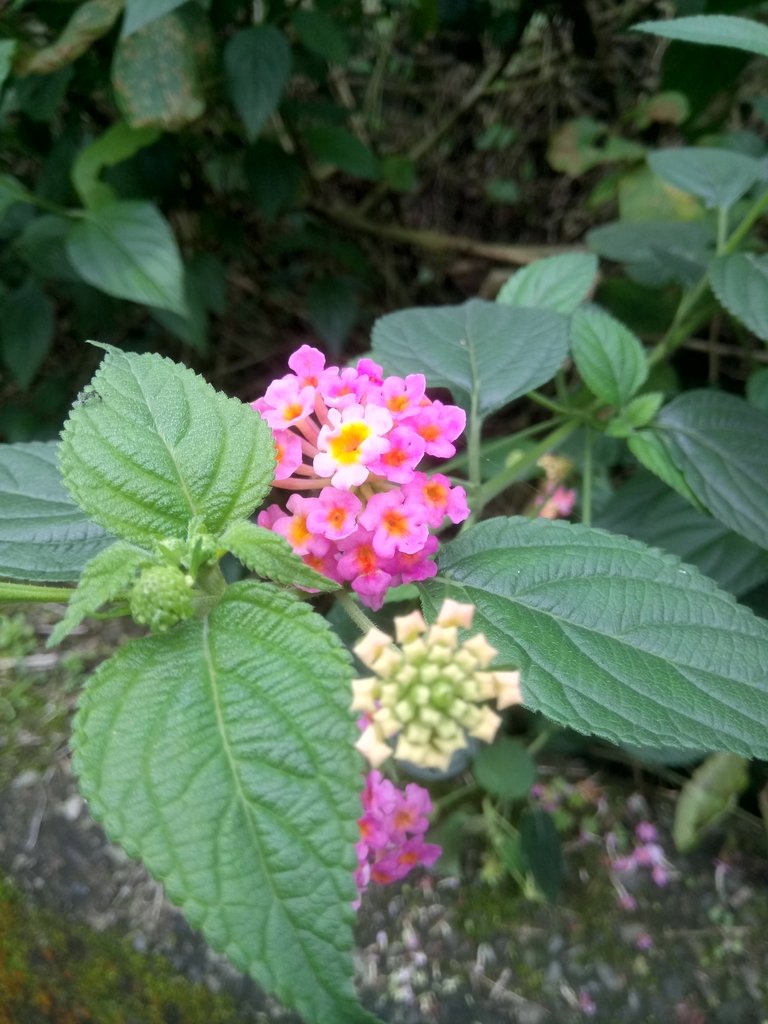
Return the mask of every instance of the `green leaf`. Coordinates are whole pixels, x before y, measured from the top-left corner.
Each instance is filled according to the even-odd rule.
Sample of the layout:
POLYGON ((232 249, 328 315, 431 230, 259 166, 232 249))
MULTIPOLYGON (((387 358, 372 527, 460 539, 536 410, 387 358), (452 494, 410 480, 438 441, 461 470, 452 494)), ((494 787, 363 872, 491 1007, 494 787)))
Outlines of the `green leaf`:
POLYGON ((703 389, 686 392, 664 407, 657 418, 657 427, 663 434, 664 442, 691 489, 712 514, 731 529, 764 548, 768 547, 768 415, 733 395, 703 389))
POLYGON ((747 380, 746 385, 746 395, 749 402, 754 406, 764 412, 768 413, 768 367, 764 367, 754 371, 747 380))
POLYGON ((290 76, 291 68, 291 52, 289 43, 284 34, 274 26, 262 25, 240 30, 232 36, 225 46, 223 58, 229 95, 245 127, 248 140, 253 141, 271 116, 278 108, 282 94, 290 76))
POLYGON ((48 354, 52 345, 55 331, 55 319, 53 305, 40 286, 32 277, 18 288, 6 294, 0 301, 0 348, 2 360, 21 389, 25 390, 29 387, 48 354))
POLYGON ((268 221, 274 220, 282 211, 291 207, 298 200, 303 174, 301 163, 296 156, 284 152, 281 147, 274 142, 266 140, 259 140, 245 152, 244 167, 249 196, 253 198, 260 211, 268 221))
POLYGON ((744 154, 722 149, 699 147, 681 147, 674 149, 658 150, 648 155, 648 162, 654 173, 677 188, 701 198, 708 207, 730 207, 749 191, 757 182, 767 177, 762 161, 744 154))
POLYGON ((90 559, 112 541, 99 526, 87 518, 75 504, 63 486, 59 469, 56 442, 32 442, 0 446, 0 501, 3 511, 0 521, 0 576, 12 579, 46 582, 64 582, 77 580, 90 559))
POLYGON ((17 45, 17 41, 13 39, 4 39, 0 41, 0 90, 11 72, 13 59, 17 45))
POLYGON ((352 176, 368 180, 378 179, 378 165, 375 155, 366 145, 344 127, 332 125, 315 125, 305 128, 304 138, 310 151, 316 159, 332 165, 352 176))
POLYGON ((59 643, 88 616, 94 614, 102 606, 125 592, 134 575, 141 566, 152 559, 148 552, 122 541, 117 541, 97 554, 86 566, 78 585, 70 600, 63 617, 53 630, 46 646, 51 647, 59 643))
POLYGON ((536 779, 537 772, 535 763, 523 745, 505 736, 498 736, 492 744, 482 747, 474 757, 473 772, 478 783, 488 793, 506 799, 520 799, 527 796, 536 779))
POLYGON ((186 0, 125 0, 125 15, 123 21, 121 35, 125 37, 148 24, 164 16, 179 7, 186 0))
POLYGON ((91 810, 130 855, 139 857, 210 943, 313 1024, 366 1022, 372 1020, 355 1002, 352 987, 353 867, 362 774, 354 748, 355 728, 349 712, 350 661, 322 618, 291 596, 267 585, 246 582, 232 586, 206 621, 187 621, 163 637, 142 638, 124 645, 87 682, 74 730, 75 766, 91 810))
POLYGON ((68 259, 66 253, 66 240, 73 224, 70 218, 52 214, 43 214, 30 221, 19 235, 14 239, 13 248, 36 277, 55 280, 82 283, 68 259))
POLYGON ((71 177, 73 185, 84 205, 89 208, 94 208, 107 202, 114 201, 116 196, 112 188, 99 180, 99 175, 104 168, 113 166, 131 157, 141 149, 151 145, 160 137, 159 130, 149 127, 136 129, 123 122, 115 122, 100 137, 79 152, 72 166, 71 177))
POLYGON ((748 761, 741 757, 728 753, 718 753, 710 756, 696 771, 692 777, 683 787, 677 799, 673 829, 674 844, 680 852, 688 852, 698 845, 704 831, 728 814, 737 804, 739 795, 747 788, 749 781, 748 761))
POLYGON ((18 76, 45 75, 58 70, 74 62, 98 39, 105 35, 110 30, 117 19, 123 7, 124 0, 89 0, 76 8, 60 35, 53 43, 41 49, 26 54, 16 63, 15 72, 18 76))
POLYGON ((342 278, 322 278, 312 283, 308 296, 308 315, 312 326, 321 339, 325 342, 332 353, 341 352, 358 318, 359 312, 359 289, 351 282, 342 278))
POLYGON ((373 355, 392 373, 424 373, 430 386, 449 388, 455 399, 468 408, 475 399, 480 417, 484 417, 551 379, 566 359, 568 344, 567 319, 551 310, 516 308, 480 300, 471 300, 463 305, 408 309, 381 317, 374 324, 372 335, 373 355))
POLYGON ((703 507, 697 496, 691 489, 682 473, 676 464, 664 437, 651 428, 634 434, 627 438, 628 447, 640 464, 657 476, 665 483, 693 505, 697 509, 703 511, 703 507))
POLYGON ((138 355, 107 347, 107 355, 94 377, 88 399, 74 407, 64 427, 60 458, 66 485, 81 507, 97 522, 126 539, 140 543, 165 537, 186 538, 189 519, 200 516, 207 531, 217 535, 229 524, 250 514, 268 492, 274 472, 274 446, 271 430, 249 406, 217 392, 191 370, 153 354, 138 355))
POLYGON ((628 482, 619 488, 595 518, 595 525, 615 533, 624 534, 653 546, 659 547, 694 565, 724 589, 737 596, 741 596, 768 579, 768 554, 729 529, 717 520, 698 511, 654 476, 640 471, 628 482))
POLYGON ((729 15, 700 15, 661 21, 645 21, 633 26, 634 30, 671 39, 695 43, 735 48, 763 56, 768 56, 768 27, 756 21, 729 15))
POLYGON ((33 196, 17 179, 10 175, 4 174, 0 174, 0 216, 12 205, 17 202, 29 202, 33 201, 33 196))
POLYGON ((729 313, 740 321, 764 341, 768 341, 768 256, 742 253, 719 256, 710 267, 710 281, 716 297, 729 313))
POLYGON ((433 618, 446 595, 476 605, 475 626, 499 652, 498 663, 520 666, 525 704, 559 724, 615 742, 729 751, 762 758, 768 754, 768 626, 691 566, 636 541, 580 525, 516 518, 483 521, 444 546, 439 561, 439 576, 422 586, 426 611, 433 618))
POLYGON ((627 403, 620 413, 609 422, 606 427, 606 432, 609 436, 618 437, 627 437, 638 428, 645 426, 655 417, 664 400, 664 395, 660 392, 650 392, 637 396, 627 403))
POLYGON ((338 589, 339 585, 328 577, 315 571, 294 553, 288 541, 282 536, 249 521, 241 520, 230 525, 220 538, 220 543, 236 556, 246 567, 263 578, 285 584, 310 588, 314 590, 331 591, 338 589))
POLYGON ((579 372, 590 391, 603 401, 614 406, 623 406, 647 379, 648 369, 643 346, 631 331, 608 314, 594 308, 576 310, 571 321, 571 352, 579 372))
POLYGON ((715 238, 710 224, 697 221, 691 222, 648 221, 640 223, 616 223, 608 224, 587 233, 587 245, 602 257, 631 266, 650 265, 660 277, 660 283, 669 280, 679 280, 686 285, 693 276, 700 277, 709 261, 715 238))
POLYGON ((129 125, 134 128, 152 127, 174 132, 198 119, 205 112, 205 96, 203 78, 212 53, 210 29, 205 16, 194 4, 182 10, 172 12, 120 39, 114 54, 111 77, 117 105, 129 125))
POLYGON ((300 41, 305 48, 329 62, 342 65, 348 61, 349 51, 346 37, 340 29, 336 20, 319 11, 300 10, 292 15, 292 23, 300 41))
POLYGON ((539 260, 513 274, 502 287, 497 297, 497 302, 512 306, 551 309, 566 315, 572 314, 589 295, 596 281, 598 262, 594 255, 586 253, 574 253, 558 255, 539 260))
POLYGON ((520 833, 521 847, 524 859, 538 887, 550 903, 555 902, 560 889, 562 878, 562 858, 560 837, 550 814, 538 808, 529 808, 522 814, 520 821, 520 833))
POLYGON ((169 225, 158 209, 152 203, 120 200, 99 207, 72 228, 66 247, 68 258, 83 280, 112 296, 173 311, 183 315, 187 313, 183 287, 183 266, 176 241, 169 225))

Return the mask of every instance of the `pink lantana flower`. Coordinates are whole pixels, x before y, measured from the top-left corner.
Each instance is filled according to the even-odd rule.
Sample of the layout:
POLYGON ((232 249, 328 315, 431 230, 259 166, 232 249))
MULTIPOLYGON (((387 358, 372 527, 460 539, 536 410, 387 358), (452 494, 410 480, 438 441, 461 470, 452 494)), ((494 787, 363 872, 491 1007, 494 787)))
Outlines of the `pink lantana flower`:
POLYGON ((427 511, 427 522, 430 527, 440 527, 447 516, 454 525, 462 522, 470 514, 464 489, 460 487, 452 487, 448 478, 441 474, 434 474, 430 477, 423 473, 416 472, 411 481, 403 488, 407 498, 420 501, 427 511))
POLYGON ((369 475, 368 465, 389 448, 389 443, 384 436, 392 427, 392 419, 387 411, 376 406, 366 408, 355 403, 340 411, 332 408, 328 413, 328 423, 320 429, 317 443, 318 453, 314 458, 313 467, 321 477, 330 477, 333 486, 349 488, 363 484, 369 475))
POLYGON ((391 558, 399 551, 410 554, 415 553, 422 549, 429 535, 425 514, 422 506, 416 502, 407 500, 402 491, 396 490, 372 495, 359 519, 360 525, 372 532, 372 546, 377 555, 383 558, 391 558))
POLYGON ((353 492, 332 487, 325 487, 320 493, 317 502, 307 516, 307 526, 309 530, 334 541, 342 540, 354 532, 357 527, 356 517, 363 506, 361 501, 353 492))
POLYGON ((276 458, 275 480, 284 480, 290 478, 302 463, 303 457, 301 442, 299 437, 291 431, 287 430, 273 430, 276 458))
POLYGON ((318 499, 304 497, 298 494, 293 494, 287 503, 287 508, 293 515, 280 517, 272 524, 272 529, 286 538, 295 552, 301 555, 312 553, 321 556, 328 548, 328 541, 314 533, 308 528, 307 521, 308 516, 317 503, 318 499))
POLYGON ((312 412, 314 404, 314 389, 309 386, 302 387, 294 378, 287 377, 270 384, 263 398, 253 404, 272 429, 286 429, 304 419, 312 412))
POLYGON ((438 399, 421 407, 402 421, 412 426, 425 442, 425 450, 427 454, 440 458, 450 458, 457 452, 452 442, 458 438, 465 428, 466 422, 466 414, 460 407, 444 405, 438 399))

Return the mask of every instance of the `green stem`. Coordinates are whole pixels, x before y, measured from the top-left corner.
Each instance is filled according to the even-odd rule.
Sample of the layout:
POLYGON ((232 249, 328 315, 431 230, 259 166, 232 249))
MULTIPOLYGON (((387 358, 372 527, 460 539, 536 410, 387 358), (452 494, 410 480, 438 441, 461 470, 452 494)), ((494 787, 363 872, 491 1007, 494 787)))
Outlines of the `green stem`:
POLYGON ((723 249, 723 254, 729 254, 735 251, 741 242, 746 236, 753 225, 768 208, 768 191, 765 191, 755 202, 736 228, 728 238, 723 249))
POLYGON ((584 455, 582 478, 582 521, 584 525, 591 526, 592 506, 593 464, 593 442, 592 431, 590 427, 586 427, 585 432, 584 455))
POLYGON ((349 617, 361 631, 362 633, 366 633, 375 628, 375 624, 362 610, 352 597, 348 593, 341 591, 336 594, 337 599, 349 617))
MULTIPOLYGON (((481 448, 481 457, 487 458, 499 451, 513 450, 516 443, 555 427, 562 421, 562 417, 556 416, 549 420, 541 421, 510 435, 487 441, 481 448)), ((440 472, 450 477, 458 470, 464 468, 468 462, 468 452, 464 451, 445 463, 441 465, 440 472)))
POLYGON ((581 425, 577 419, 570 419, 549 434, 537 445, 532 448, 511 466, 505 468, 489 480, 481 487, 476 499, 475 517, 479 516, 484 506, 518 479, 545 454, 553 450, 581 425))
POLYGON ((556 727, 553 726, 544 728, 526 747, 528 754, 534 756, 539 750, 543 749, 552 737, 557 731, 556 727))
POLYGON ((717 210, 717 233, 716 252, 718 256, 723 253, 727 243, 728 227, 728 212, 729 208, 726 206, 720 206, 717 210))
POLYGON ((433 801, 433 806, 435 814, 442 814, 449 808, 480 791, 480 787, 476 782, 472 781, 460 787, 433 801))
MULTIPOLYGON (((701 308, 696 308, 708 290, 708 274, 705 273, 693 288, 684 294, 671 325, 665 335, 648 356, 649 368, 667 357, 703 323, 708 319, 709 311, 701 308)), ((718 236, 717 249, 718 255, 727 255, 733 253, 747 235, 753 225, 768 208, 768 191, 766 191, 755 202, 732 233, 726 239, 727 223, 727 212, 721 207, 718 212, 718 236)))
POLYGON ((18 583, 3 581, 0 585, 0 603, 30 603, 41 602, 68 603, 74 591, 74 588, 18 583))

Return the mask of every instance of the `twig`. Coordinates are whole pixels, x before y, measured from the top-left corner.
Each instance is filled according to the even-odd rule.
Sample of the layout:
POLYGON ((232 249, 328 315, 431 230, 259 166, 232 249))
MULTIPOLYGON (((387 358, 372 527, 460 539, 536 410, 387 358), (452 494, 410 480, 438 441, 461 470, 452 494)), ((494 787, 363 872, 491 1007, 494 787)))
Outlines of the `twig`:
POLYGON ((393 224, 381 224, 361 216, 356 211, 340 206, 326 208, 312 203, 312 209, 321 216, 352 229, 393 241, 436 252, 460 252, 497 262, 519 265, 525 265, 543 257, 564 253, 586 251, 585 247, 576 245, 549 245, 545 244, 513 245, 480 242, 469 237, 425 230, 407 228, 393 224))

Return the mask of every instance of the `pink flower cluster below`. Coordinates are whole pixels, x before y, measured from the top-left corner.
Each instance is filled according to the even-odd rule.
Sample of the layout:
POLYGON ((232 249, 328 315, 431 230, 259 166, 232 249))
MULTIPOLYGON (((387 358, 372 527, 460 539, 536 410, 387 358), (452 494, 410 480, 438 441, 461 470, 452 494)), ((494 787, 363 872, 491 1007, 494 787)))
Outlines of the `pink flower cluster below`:
POLYGON ((437 572, 431 557, 437 549, 437 539, 430 531, 441 527, 446 518, 457 524, 469 515, 465 491, 440 473, 429 476, 416 468, 424 457, 449 458, 455 454, 454 440, 464 431, 465 411, 425 396, 426 381, 422 374, 383 377, 383 368, 369 359, 361 359, 355 368, 326 367, 323 353, 305 344, 287 360, 293 372, 273 382, 253 406, 273 430, 278 458, 274 486, 292 492, 285 509, 275 503, 259 514, 257 523, 284 536, 307 564, 340 583, 349 583, 367 607, 380 608, 387 588, 428 578, 437 572))
POLYGON ((364 812, 358 822, 361 837, 356 846, 358 865, 355 876, 359 894, 363 892, 371 881, 383 885, 403 879, 415 866, 431 866, 442 853, 441 847, 424 841, 432 806, 430 796, 426 790, 414 783, 408 784, 403 792, 374 770, 368 774, 365 787, 361 796, 364 812))

